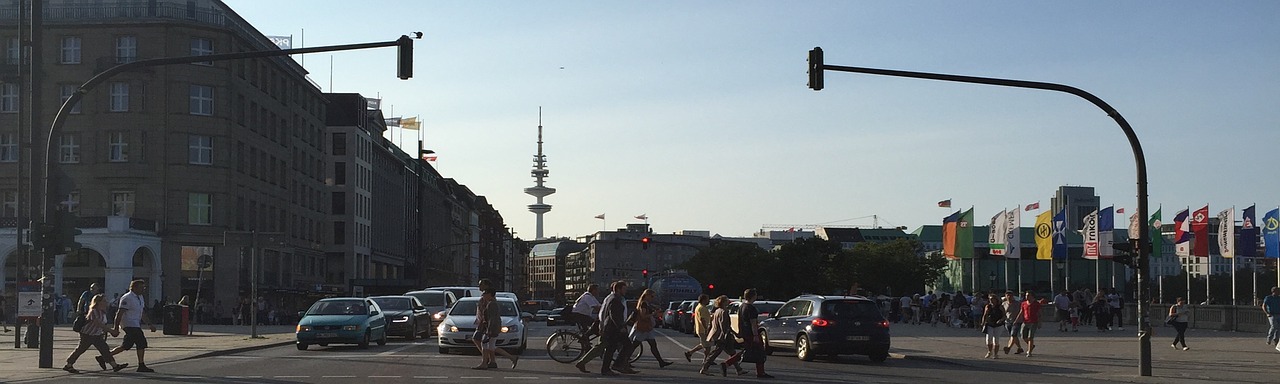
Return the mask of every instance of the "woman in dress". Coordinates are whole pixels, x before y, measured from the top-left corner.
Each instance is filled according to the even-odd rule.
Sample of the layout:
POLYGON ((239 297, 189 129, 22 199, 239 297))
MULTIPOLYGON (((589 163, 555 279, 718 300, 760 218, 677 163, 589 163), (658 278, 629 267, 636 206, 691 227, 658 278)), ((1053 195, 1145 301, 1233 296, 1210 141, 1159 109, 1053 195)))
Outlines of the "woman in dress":
POLYGON ((628 336, 633 345, 633 349, 642 342, 647 342, 652 355, 657 359, 660 368, 664 368, 673 363, 662 358, 656 343, 656 339, 653 332, 657 318, 658 309, 653 303, 656 294, 651 290, 647 289, 642 292, 637 302, 635 310, 632 314, 635 320, 631 330, 628 336))
MULTIPOLYGON (((714 349, 706 355, 701 369, 698 373, 706 375, 713 375, 708 369, 715 364, 716 357, 723 353, 732 356, 736 354, 736 338, 733 333, 727 308, 730 301, 726 295, 719 295, 715 301, 715 309, 712 315, 710 330, 707 334, 706 339, 715 345, 714 349)), ((747 372, 736 362, 734 366, 739 375, 743 375, 747 372)), ((727 366, 722 363, 721 368, 727 371, 727 366)))

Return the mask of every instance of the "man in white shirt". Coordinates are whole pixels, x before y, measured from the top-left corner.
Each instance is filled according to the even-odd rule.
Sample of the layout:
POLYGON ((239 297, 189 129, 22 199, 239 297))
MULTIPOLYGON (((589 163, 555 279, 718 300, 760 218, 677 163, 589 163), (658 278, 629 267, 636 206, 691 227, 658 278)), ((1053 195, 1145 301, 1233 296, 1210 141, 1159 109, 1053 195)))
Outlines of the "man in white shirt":
POLYGON ((1055 311, 1059 325, 1060 332, 1066 332, 1069 324, 1073 331, 1078 331, 1075 325, 1070 320, 1070 311, 1072 306, 1072 302, 1069 291, 1064 291, 1054 297, 1053 303, 1055 307, 1055 311))
MULTIPOLYGON (((110 354, 115 355, 134 347, 137 349, 138 363, 137 372, 154 372, 154 370, 147 367, 144 358, 147 341, 145 335, 142 331, 141 326, 145 322, 149 327, 151 332, 155 332, 156 328, 146 314, 145 299, 142 295, 146 288, 146 282, 142 280, 134 280, 130 283, 129 292, 120 297, 119 307, 114 320, 115 325, 114 330, 118 332, 123 328, 125 334, 121 345, 112 350, 110 354)), ((99 364, 103 364, 99 356, 99 364)))
POLYGON ((572 309, 572 314, 573 322, 578 325, 580 331, 585 335, 591 330, 593 325, 598 317, 601 305, 597 297, 599 289, 598 284, 591 283, 586 290, 575 302, 572 309))

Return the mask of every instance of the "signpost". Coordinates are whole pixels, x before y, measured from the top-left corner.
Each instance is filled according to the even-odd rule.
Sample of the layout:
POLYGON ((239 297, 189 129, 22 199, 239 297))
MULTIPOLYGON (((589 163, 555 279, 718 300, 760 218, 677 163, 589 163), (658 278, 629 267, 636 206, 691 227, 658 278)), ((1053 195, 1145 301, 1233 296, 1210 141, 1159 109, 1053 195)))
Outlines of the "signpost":
POLYGON ((42 310, 41 283, 38 281, 30 281, 26 282, 21 282, 17 283, 18 294, 17 295, 17 316, 19 320, 31 320, 40 317, 42 310))

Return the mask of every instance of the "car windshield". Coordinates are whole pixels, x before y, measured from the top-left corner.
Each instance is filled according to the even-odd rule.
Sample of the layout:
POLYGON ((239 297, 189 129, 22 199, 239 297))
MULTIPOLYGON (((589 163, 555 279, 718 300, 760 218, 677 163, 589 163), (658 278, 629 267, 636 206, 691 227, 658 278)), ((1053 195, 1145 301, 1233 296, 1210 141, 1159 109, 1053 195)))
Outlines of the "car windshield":
POLYGON ((416 297, 424 306, 433 307, 442 307, 446 306, 445 299, 445 293, 437 291, 429 291, 425 292, 414 292, 408 293, 405 295, 416 297))
POLYGON ((761 314, 771 314, 775 312, 780 309, 783 303, 753 303, 757 310, 761 314))
POLYGON ((362 315, 367 314, 366 304, 360 300, 335 300, 333 301, 321 301, 314 304, 306 313, 310 315, 362 315))
POLYGON ((373 301, 382 309, 386 311, 410 310, 410 299, 404 298, 373 298, 373 301))
POLYGON ((840 319, 856 319, 877 318, 881 317, 879 310, 875 304, 869 301, 847 300, 829 300, 822 303, 822 312, 825 317, 840 319))
MULTIPOLYGON (((455 303, 449 314, 451 316, 475 316, 478 300, 466 300, 455 303)), ((509 317, 517 317, 519 312, 517 307, 514 302, 506 301, 499 301, 501 312, 500 316, 509 317)))

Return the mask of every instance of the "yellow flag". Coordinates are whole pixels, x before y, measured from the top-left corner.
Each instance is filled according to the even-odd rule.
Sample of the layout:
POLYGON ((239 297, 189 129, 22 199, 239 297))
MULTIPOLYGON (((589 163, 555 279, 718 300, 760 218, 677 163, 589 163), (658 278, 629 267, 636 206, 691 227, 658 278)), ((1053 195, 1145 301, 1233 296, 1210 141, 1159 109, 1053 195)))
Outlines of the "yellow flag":
POLYGON ((1052 237, 1053 233, 1052 226, 1052 211, 1046 211, 1036 216, 1035 227, 1035 242, 1037 249, 1036 260, 1052 260, 1053 248, 1052 237))
POLYGON ((411 117, 409 118, 405 118, 401 120, 401 126, 400 124, 401 129, 410 130, 416 130, 420 129, 420 123, 416 117, 411 117))

